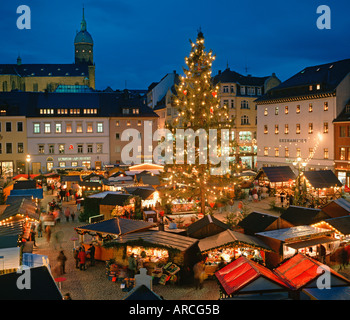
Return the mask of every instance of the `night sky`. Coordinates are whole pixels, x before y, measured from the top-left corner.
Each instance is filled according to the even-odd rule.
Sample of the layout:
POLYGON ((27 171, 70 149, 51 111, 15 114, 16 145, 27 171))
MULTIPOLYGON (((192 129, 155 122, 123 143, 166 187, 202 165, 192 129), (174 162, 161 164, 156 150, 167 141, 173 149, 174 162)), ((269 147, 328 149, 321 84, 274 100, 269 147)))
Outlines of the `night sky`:
POLYGON ((74 38, 82 18, 82 8, 84 4, 87 29, 94 39, 94 61, 96 65, 96 89, 105 89, 108 85, 113 89, 146 89, 153 82, 157 82, 165 75, 175 70, 182 75, 182 69, 185 65, 184 58, 189 55, 191 47, 188 39, 195 41, 199 27, 204 34, 206 50, 212 49, 217 58, 213 65, 213 76, 228 66, 234 71, 255 76, 267 76, 275 72, 282 82, 305 67, 350 58, 350 0, 298 0, 288 1, 274 0, 262 1, 252 0, 248 1, 168 0, 84 0, 80 1, 70 0, 53 1, 43 0, 2 0, 0 4, 0 24, 1 36, 0 63, 15 63, 19 53, 23 63, 74 63, 74 38), (15 24, 19 16, 16 12, 18 5, 28 5, 31 10, 31 30, 19 30, 15 24), (331 30, 319 30, 316 25, 316 20, 320 16, 316 11, 319 5, 328 5, 331 10, 331 30))

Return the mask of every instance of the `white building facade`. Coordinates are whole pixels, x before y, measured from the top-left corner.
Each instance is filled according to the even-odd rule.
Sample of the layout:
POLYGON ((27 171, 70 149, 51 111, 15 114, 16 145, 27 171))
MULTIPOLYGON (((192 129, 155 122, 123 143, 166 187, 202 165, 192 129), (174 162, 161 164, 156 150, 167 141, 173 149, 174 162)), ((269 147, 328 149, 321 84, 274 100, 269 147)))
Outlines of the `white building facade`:
POLYGON ((333 121, 343 109, 345 104, 350 99, 350 60, 344 60, 338 62, 306 68, 274 89, 267 95, 257 100, 257 136, 258 150, 257 155, 258 169, 265 166, 280 166, 289 165, 295 169, 301 165, 307 170, 334 169, 334 138, 333 121))

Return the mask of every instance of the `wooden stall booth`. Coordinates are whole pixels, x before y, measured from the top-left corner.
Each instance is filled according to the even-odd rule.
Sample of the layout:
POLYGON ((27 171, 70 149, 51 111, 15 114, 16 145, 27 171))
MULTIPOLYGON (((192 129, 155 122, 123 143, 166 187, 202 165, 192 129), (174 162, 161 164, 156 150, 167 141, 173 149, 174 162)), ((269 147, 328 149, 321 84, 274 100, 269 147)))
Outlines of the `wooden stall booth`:
POLYGON ((233 231, 228 229, 215 235, 200 240, 198 245, 202 255, 207 255, 205 270, 208 276, 212 275, 219 269, 226 264, 231 262, 241 256, 244 256, 250 259, 264 263, 265 259, 265 252, 272 252, 272 249, 260 239, 256 237, 233 231))

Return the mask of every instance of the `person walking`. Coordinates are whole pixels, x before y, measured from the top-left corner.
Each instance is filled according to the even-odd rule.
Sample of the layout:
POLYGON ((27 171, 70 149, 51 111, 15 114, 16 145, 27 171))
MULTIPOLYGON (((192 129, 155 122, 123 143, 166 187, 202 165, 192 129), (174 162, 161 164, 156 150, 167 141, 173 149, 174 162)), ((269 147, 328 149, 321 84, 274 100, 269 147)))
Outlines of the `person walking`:
POLYGON ((42 236, 43 227, 42 224, 42 220, 40 220, 37 227, 38 237, 39 238, 43 237, 42 236))
POLYGON ((197 289, 201 289, 203 288, 203 284, 205 277, 205 267, 204 260, 201 260, 195 264, 193 268, 194 274, 194 279, 196 291, 197 289))
POLYGON ((80 249, 78 246, 77 248, 73 248, 73 256, 75 260, 76 263, 75 264, 76 269, 79 269, 79 259, 78 255, 80 251, 80 249))
POLYGON ((344 246, 341 250, 339 258, 340 258, 340 263, 338 272, 339 271, 341 271, 341 270, 346 268, 348 264, 348 252, 345 248, 344 246))
POLYGON ((72 210, 71 215, 72 222, 74 222, 75 216, 75 212, 73 211, 72 210))
POLYGON ((84 246, 82 246, 81 249, 78 254, 79 263, 79 267, 81 271, 82 270, 85 271, 86 269, 86 254, 84 246))
POLYGON ((46 235, 47 243, 50 243, 51 237, 51 228, 50 226, 46 226, 46 235))
POLYGON ((59 262, 59 266, 60 274, 62 275, 66 273, 65 270, 65 264, 67 260, 67 257, 65 255, 63 250, 61 250, 57 258, 58 264, 59 262))

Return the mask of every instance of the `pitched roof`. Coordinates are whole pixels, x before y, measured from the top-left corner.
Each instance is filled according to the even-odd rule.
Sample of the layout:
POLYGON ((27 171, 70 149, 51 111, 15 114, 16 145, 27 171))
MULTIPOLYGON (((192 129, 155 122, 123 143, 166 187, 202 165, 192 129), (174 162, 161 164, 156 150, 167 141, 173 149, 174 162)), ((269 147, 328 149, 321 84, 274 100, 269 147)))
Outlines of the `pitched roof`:
POLYGON ((120 206, 124 206, 125 202, 132 196, 128 194, 113 194, 109 193, 102 199, 100 204, 103 205, 111 205, 116 206, 116 205, 120 206))
POLYGON ((187 234, 190 236, 209 225, 214 225, 222 229, 222 230, 226 230, 230 228, 228 225, 211 215, 204 215, 204 217, 196 221, 188 226, 187 230, 187 234))
POLYGON ((16 181, 13 186, 13 189, 35 189, 36 187, 36 181, 34 180, 18 180, 20 181, 16 181))
POLYGON ((6 290, 0 290, 0 300, 62 300, 62 295, 52 276, 50 272, 46 266, 42 266, 40 267, 30 268, 30 290, 22 289, 18 288, 16 284, 18 280, 18 276, 17 272, 7 273, 9 274, 0 275, 0 288, 6 288, 6 290))
POLYGON ((238 73, 227 68, 222 72, 214 76, 213 80, 214 84, 221 83, 237 83, 241 85, 263 86, 265 82, 270 76, 262 77, 245 76, 238 73))
POLYGON ((246 231, 244 232, 250 234, 256 234, 254 233, 265 231, 267 227, 268 227, 278 219, 278 217, 264 213, 253 211, 255 212, 252 212, 237 224, 246 231))
POLYGON ((333 93, 340 83, 350 71, 350 59, 347 59, 325 64, 308 67, 302 70, 276 87, 270 90, 264 95, 256 100, 256 102, 267 102, 280 99, 293 97, 300 98, 306 97, 310 95, 316 95, 328 93, 333 93), (319 89, 315 88, 317 84, 321 85, 319 89), (311 92, 309 86, 313 85, 311 92))
POLYGON ((350 235, 350 215, 346 215, 348 216, 337 217, 335 218, 325 219, 325 222, 342 234, 345 235, 350 235))
POLYGON ((170 232, 161 231, 157 230, 148 230, 144 231, 136 232, 124 235, 110 242, 124 244, 141 241, 147 244, 151 244, 155 246, 159 245, 178 250, 183 252, 185 251, 197 243, 199 241, 196 239, 184 236, 170 232))
POLYGON ((82 232, 102 233, 107 234, 118 235, 118 236, 139 231, 150 228, 156 225, 153 223, 147 222, 140 220, 136 220, 120 218, 114 218, 105 220, 91 224, 74 228, 78 233, 82 232))
POLYGON ((128 192, 134 196, 139 196, 144 200, 148 199, 156 190, 152 188, 153 189, 145 188, 141 188, 139 187, 133 190, 131 190, 128 192))
POLYGON ((146 286, 145 285, 141 285, 139 286, 134 288, 121 300, 163 300, 162 298, 153 291, 146 286))
POLYGON ((18 236, 23 234, 25 224, 25 220, 24 219, 22 220, 17 220, 10 223, 0 223, 0 237, 7 236, 18 236))
POLYGON ((248 285, 259 278, 263 278, 278 285, 283 290, 290 290, 291 288, 282 279, 269 269, 250 260, 243 256, 241 256, 236 260, 232 262, 215 273, 215 275, 224 291, 225 291, 227 295, 237 294, 241 290, 248 285))
POLYGON ((18 214, 20 214, 28 217, 34 219, 39 220, 39 215, 40 214, 36 213, 36 208, 32 201, 24 198, 22 198, 22 199, 7 206, 0 216, 0 221, 2 221, 9 218, 14 217, 18 214))
POLYGON ((238 232, 233 231, 228 229, 228 230, 221 232, 217 234, 200 240, 198 244, 200 251, 204 252, 230 245, 235 246, 242 246, 246 245, 247 247, 256 248, 265 251, 272 251, 272 249, 260 239, 254 236, 252 236, 238 232))
POLYGON ((278 166, 274 167, 262 167, 255 178, 256 179, 257 179, 264 173, 270 182, 287 182, 291 180, 295 180, 297 176, 294 173, 290 167, 291 166, 278 166))
POLYGON ((313 188, 328 188, 336 186, 341 187, 342 183, 338 180, 337 176, 334 174, 332 170, 320 170, 318 171, 307 171, 303 172, 304 175, 313 188))
POLYGON ((24 197, 33 196, 34 198, 43 199, 43 190, 42 188, 38 188, 36 189, 20 189, 14 190, 14 189, 10 191, 10 196, 19 196, 24 197))
MULTIPOLYGON (((319 271, 323 264, 305 255, 298 253, 283 263, 273 271, 281 278, 295 289, 298 289, 305 286, 322 275, 319 271)), ((343 280, 345 284, 350 285, 350 281, 336 272, 331 268, 326 267, 331 273, 331 274, 343 280)))
POLYGON ((291 205, 284 211, 280 217, 280 218, 285 220, 291 223, 295 226, 304 225, 310 225, 318 222, 323 220, 327 218, 329 218, 329 216, 322 212, 321 213, 321 209, 312 208, 308 208, 296 206, 291 205))

